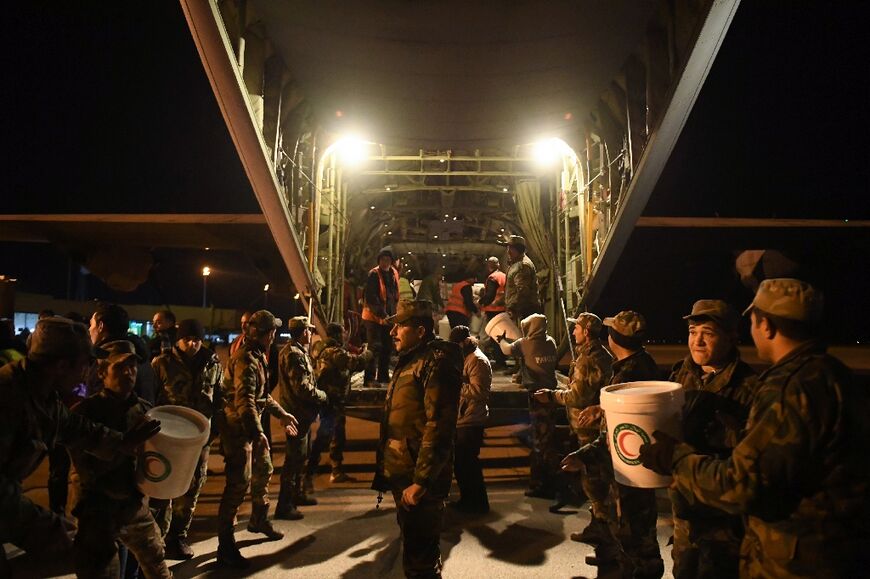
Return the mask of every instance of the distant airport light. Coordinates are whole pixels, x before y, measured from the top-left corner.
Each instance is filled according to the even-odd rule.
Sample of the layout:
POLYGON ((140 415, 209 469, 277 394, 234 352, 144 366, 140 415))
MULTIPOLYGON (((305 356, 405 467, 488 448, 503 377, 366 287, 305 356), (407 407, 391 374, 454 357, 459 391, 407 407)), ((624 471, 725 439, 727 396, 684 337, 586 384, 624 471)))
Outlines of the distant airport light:
POLYGON ((202 275, 203 277, 207 277, 210 275, 211 271, 210 267, 208 266, 204 266, 202 269, 202 275))
POLYGON ((268 284, 265 284, 263 290, 264 292, 268 292, 270 288, 270 284, 266 283, 268 284))

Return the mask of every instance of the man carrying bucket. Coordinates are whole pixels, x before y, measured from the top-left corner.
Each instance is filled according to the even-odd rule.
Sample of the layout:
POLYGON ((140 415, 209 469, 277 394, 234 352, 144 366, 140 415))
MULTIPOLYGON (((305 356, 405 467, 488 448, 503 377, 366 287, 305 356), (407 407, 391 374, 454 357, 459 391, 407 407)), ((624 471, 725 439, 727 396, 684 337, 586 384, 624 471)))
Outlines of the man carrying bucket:
POLYGON ((225 420, 220 433, 225 461, 226 484, 218 511, 218 544, 217 561, 219 565, 235 568, 245 568, 250 564, 241 554, 235 542, 234 533, 235 518, 250 483, 251 490, 252 512, 247 529, 251 532, 261 533, 271 540, 283 539, 283 534, 275 530, 268 519, 268 485, 273 469, 269 452, 270 442, 262 430, 261 420, 264 410, 279 418, 288 436, 297 434, 297 420, 281 408, 269 395, 269 376, 266 354, 274 339, 276 331, 283 324, 270 311, 260 310, 251 315, 242 344, 229 361, 223 388, 225 420))
MULTIPOLYGON (((223 376, 223 371, 217 355, 203 345, 204 330, 202 324, 194 319, 185 319, 178 323, 176 334, 178 338, 169 351, 155 358, 152 362, 158 386, 158 405, 176 405, 196 410, 211 421, 212 433, 210 440, 216 436, 223 414, 223 403, 220 389, 223 376)), ((183 496, 173 499, 163 507, 163 512, 156 515, 165 535, 166 557, 170 559, 187 560, 195 555, 186 539, 200 492, 206 480, 210 441, 203 446, 188 492, 183 496)))
MULTIPOLYGON (((78 476, 78 500, 72 511, 79 521, 74 547, 75 574, 80 577, 101 577, 118 576, 120 572, 116 542, 120 541, 135 556, 141 570, 147 579, 171 577, 164 556, 164 548, 161 534, 148 506, 148 501, 136 486, 137 457, 132 455, 116 455, 110 458, 99 457, 73 445, 69 450, 78 476)), ((141 361, 131 341, 119 340, 106 343, 100 347, 108 352, 108 357, 98 363, 97 374, 103 386, 100 391, 79 403, 72 411, 77 414, 125 433, 146 419, 145 415, 150 405, 134 393, 138 366, 141 361)))
MULTIPOLYGON (((722 300, 699 300, 693 305, 691 313, 687 315, 689 355, 673 367, 670 380, 683 385, 685 400, 682 416, 682 428, 684 439, 701 453, 726 459, 742 437, 754 393, 756 372, 741 359, 737 347, 738 313, 722 300)), ((741 517, 688 501, 677 490, 669 489, 674 521, 674 542, 672 551, 674 579, 736 577, 738 573, 739 550, 743 532, 743 522, 741 517)))
POLYGON ((556 344, 553 338, 547 334, 547 317, 540 314, 532 314, 521 321, 522 338, 510 343, 501 336, 496 337, 503 352, 520 360, 521 372, 521 383, 528 393, 529 409, 532 432, 532 451, 530 455, 530 483, 525 495, 529 497, 551 499, 555 497, 555 476, 559 466, 559 457, 555 451, 553 439, 555 432, 555 411, 550 405, 538 402, 532 394, 542 388, 553 389, 556 385, 555 371, 557 363, 556 344))
MULTIPOLYGON (((159 421, 147 420, 122 433, 93 422, 68 410, 61 400, 80 384, 95 357, 107 352, 94 349, 85 326, 60 317, 49 317, 38 321, 26 357, 0 367, 0 434, 0 543, 13 543, 47 565, 67 560, 72 547, 67 532, 71 525, 69 521, 35 504, 22 491, 21 482, 38 468, 44 457, 60 443, 69 447, 76 446, 104 459, 110 459, 121 453, 129 454, 160 430, 159 421)), ((0 549, 0 576, 8 576, 12 572, 5 566, 5 556, 0 549)))
POLYGON ((657 432, 655 443, 641 446, 641 462, 656 472, 673 474, 673 488, 688 500, 748 518, 740 558, 740 577, 800 577, 849 578, 866 576, 870 563, 870 500, 870 473, 866 450, 870 445, 870 401, 866 390, 854 382, 850 371, 838 360, 828 355, 820 341, 822 321, 822 297, 813 286, 799 280, 782 278, 763 281, 745 314, 750 314, 752 338, 761 359, 773 364, 761 374, 749 414, 745 435, 726 459, 701 453, 694 447, 657 432))
MULTIPOLYGON (((590 502, 600 504, 599 512, 607 518, 593 517, 589 526, 574 539, 596 546, 596 558, 590 561, 602 568, 620 565, 633 569, 634 577, 646 579, 657 579, 664 574, 664 566, 656 535, 657 508, 654 489, 634 488, 615 482, 610 454, 607 443, 607 432, 601 407, 597 405, 589 407, 578 415, 577 420, 581 427, 598 422, 602 424, 602 434, 592 443, 567 456, 563 461, 563 470, 576 471, 583 469, 589 479, 590 502), (618 505, 619 518, 612 502, 614 497, 618 505)), ((605 319, 602 324, 608 327, 608 345, 614 355, 612 384, 641 381, 658 379, 658 369, 655 361, 643 346, 646 334, 646 321, 640 313, 628 310, 605 319)))
MULTIPOLYGON (((506 310, 505 301, 506 274, 500 270, 500 260, 493 255, 487 259, 488 276, 485 281, 484 289, 479 298, 479 306, 484 315, 484 327, 493 318, 506 310)), ((488 353, 492 350, 494 362, 492 366, 493 370, 506 368, 506 358, 498 346, 493 347, 492 339, 484 333, 480 343, 480 349, 488 353)))
POLYGON ((306 465, 310 444, 310 429, 321 407, 328 401, 326 393, 317 387, 312 362, 307 350, 313 327, 306 316, 298 316, 290 319, 288 327, 292 339, 279 352, 279 398, 281 406, 293 414, 298 420, 298 433, 294 436, 288 436, 286 442, 285 460, 281 473, 281 483, 278 504, 276 508, 276 517, 284 519, 301 519, 302 515, 296 507, 316 505, 317 501, 313 496, 309 495, 304 483, 306 465))

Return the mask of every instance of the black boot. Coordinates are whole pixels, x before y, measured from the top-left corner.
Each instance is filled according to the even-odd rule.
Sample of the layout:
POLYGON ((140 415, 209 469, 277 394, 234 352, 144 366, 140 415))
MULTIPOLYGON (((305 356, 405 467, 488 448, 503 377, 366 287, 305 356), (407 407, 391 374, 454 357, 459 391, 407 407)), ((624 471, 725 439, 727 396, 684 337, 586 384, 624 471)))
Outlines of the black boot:
POLYGON ((217 563, 219 566, 236 569, 246 569, 250 564, 248 560, 242 556, 235 542, 233 530, 219 532, 219 543, 217 553, 217 563))
POLYGON ((274 529, 271 522, 268 519, 268 504, 254 504, 252 507, 252 513, 247 528, 248 532, 264 534, 268 540, 279 540, 283 538, 284 534, 274 529))
POLYGON ((304 516, 294 505, 290 497, 291 491, 282 489, 280 492, 274 517, 275 519, 284 520, 298 520, 303 518, 304 516))
POLYGON ((293 503, 298 506, 313 506, 318 504, 317 499, 307 492, 305 487, 306 485, 303 477, 297 477, 295 481, 294 490, 293 503))
POLYGON ((583 543, 595 546, 614 540, 612 532, 606 520, 593 517, 588 525, 580 533, 572 533, 570 537, 572 541, 583 543))
POLYGON ((169 533, 165 540, 165 558, 172 560, 188 560, 193 558, 194 553, 186 538, 169 533))

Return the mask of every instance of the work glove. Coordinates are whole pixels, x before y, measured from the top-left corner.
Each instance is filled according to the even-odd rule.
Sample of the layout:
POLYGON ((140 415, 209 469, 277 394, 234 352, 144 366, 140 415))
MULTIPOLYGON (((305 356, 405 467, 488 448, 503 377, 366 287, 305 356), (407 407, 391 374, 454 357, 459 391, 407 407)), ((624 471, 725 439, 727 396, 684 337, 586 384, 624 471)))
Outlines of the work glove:
POLYGON ((659 474, 666 475, 670 475, 672 471, 673 456, 676 445, 679 441, 675 438, 663 432, 657 430, 653 432, 655 442, 651 444, 643 444, 639 450, 639 457, 642 465, 647 468, 659 474))

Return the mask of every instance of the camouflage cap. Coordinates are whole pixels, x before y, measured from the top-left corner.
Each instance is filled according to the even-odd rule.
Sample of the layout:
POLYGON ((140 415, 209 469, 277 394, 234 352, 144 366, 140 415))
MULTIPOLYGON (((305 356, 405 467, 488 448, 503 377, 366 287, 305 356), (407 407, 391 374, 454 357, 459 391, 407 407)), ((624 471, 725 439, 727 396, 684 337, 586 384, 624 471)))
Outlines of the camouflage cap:
POLYGON ((747 315, 753 307, 771 315, 793 320, 805 322, 817 322, 822 319, 823 307, 823 296, 809 284, 800 280, 789 278, 777 278, 762 281, 752 302, 743 313, 747 315))
POLYGON ((735 330, 738 325, 739 317, 735 309, 725 302, 721 300, 702 299, 695 302, 689 315, 683 316, 683 319, 691 322, 704 318, 710 318, 725 330, 730 331, 735 330))
POLYGON ((305 328, 315 328, 310 322, 308 316, 296 316, 289 319, 288 325, 288 329, 293 330, 305 328))
POLYGON ((282 320, 275 317, 269 310, 259 310, 251 315, 248 321, 248 328, 254 328, 259 332, 265 332, 282 327, 282 320))
POLYGON ((35 329, 30 338, 30 343, 27 356, 32 360, 45 361, 71 358, 86 354, 93 358, 104 358, 107 354, 104 350, 94 347, 90 339, 87 329, 84 325, 59 316, 45 317, 38 321, 35 329))
POLYGON ((646 323, 644 318, 640 313, 629 310, 619 312, 616 316, 605 318, 602 323, 606 326, 613 328, 618 333, 627 337, 642 337, 646 331, 646 323))
POLYGON ((600 334, 602 327, 602 320, 595 314, 588 312, 584 312, 579 314, 576 318, 568 318, 567 321, 572 324, 578 324, 583 328, 588 330, 590 334, 594 336, 600 334))
POLYGON ((140 363, 143 361, 143 358, 137 354, 134 344, 127 340, 116 340, 102 344, 101 347, 107 354, 106 361, 112 364, 121 362, 131 357, 135 357, 136 361, 140 363))
POLYGON ((523 236, 515 235, 510 235, 508 241, 501 244, 509 246, 507 247, 514 246, 519 248, 522 250, 526 250, 526 242, 523 236))
POLYGON ((396 315, 385 318, 388 323, 400 324, 414 318, 421 319, 432 318, 433 312, 432 302, 426 300, 400 300, 397 305, 397 311, 396 315))

